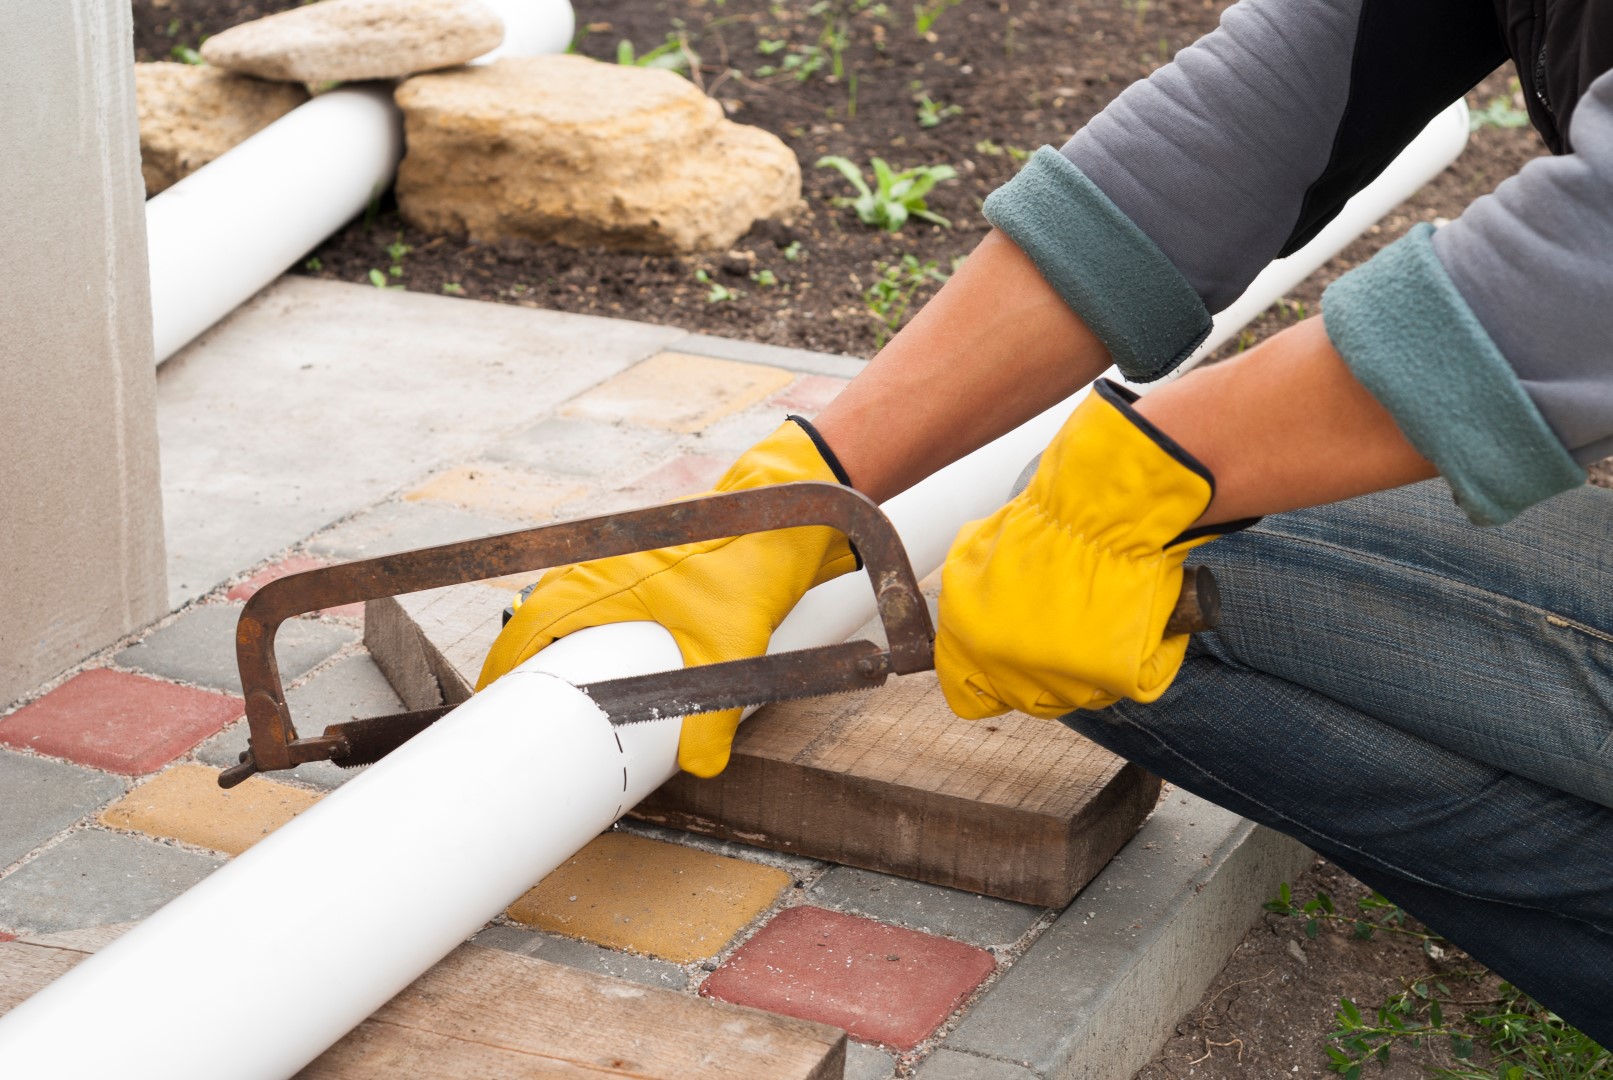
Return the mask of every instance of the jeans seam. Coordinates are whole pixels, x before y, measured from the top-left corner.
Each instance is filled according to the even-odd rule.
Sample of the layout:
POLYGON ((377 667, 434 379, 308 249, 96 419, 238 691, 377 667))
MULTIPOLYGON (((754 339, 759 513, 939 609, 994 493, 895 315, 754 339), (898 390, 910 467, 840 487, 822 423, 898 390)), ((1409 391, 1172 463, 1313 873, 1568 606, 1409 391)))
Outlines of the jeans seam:
POLYGON ((1609 934, 1613 931, 1589 920, 1535 905, 1473 894, 1446 884, 1429 880, 1396 864, 1329 835, 1316 828, 1299 821, 1245 792, 1179 752, 1152 730, 1137 723, 1120 713, 1119 718, 1130 727, 1153 741, 1165 751, 1183 763, 1186 768, 1196 771, 1218 785, 1266 811, 1274 818, 1290 824, 1295 830, 1318 838, 1347 851, 1388 872, 1406 878, 1424 886, 1475 901, 1496 904, 1571 920, 1602 934, 1609 934))
POLYGON ((1532 603, 1406 562, 1387 558, 1344 545, 1264 528, 1259 535, 1339 553, 1357 560, 1435 581, 1473 597, 1479 597, 1537 616, 1549 625, 1578 630, 1607 644, 1613 645, 1613 634, 1588 625, 1532 603))

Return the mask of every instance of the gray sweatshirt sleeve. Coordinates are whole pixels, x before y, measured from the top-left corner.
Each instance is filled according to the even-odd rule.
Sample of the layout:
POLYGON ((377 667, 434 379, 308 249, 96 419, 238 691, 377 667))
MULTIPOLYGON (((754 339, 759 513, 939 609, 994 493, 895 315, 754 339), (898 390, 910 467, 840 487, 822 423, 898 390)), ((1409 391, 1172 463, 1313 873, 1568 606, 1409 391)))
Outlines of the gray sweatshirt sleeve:
MULTIPOLYGON (((1432 116, 1505 59, 1491 4, 1469 0, 1242 0, 1226 11, 1219 29, 1125 92, 1058 151, 1045 148, 986 203, 986 216, 1025 250, 1052 285, 1098 334, 1128 378, 1150 380, 1172 370, 1208 334, 1210 315, 1235 299, 1269 260, 1301 247, 1396 156, 1432 116)), ((1574 155, 1533 164, 1443 231, 1419 229, 1331 287, 1323 303, 1330 337, 1363 383, 1388 407, 1413 443, 1440 468, 1471 517, 1480 522, 1504 521, 1524 506, 1584 480, 1574 458, 1589 460, 1613 444, 1613 303, 1613 149, 1613 83, 1605 75, 1582 100, 1573 120, 1574 155)))

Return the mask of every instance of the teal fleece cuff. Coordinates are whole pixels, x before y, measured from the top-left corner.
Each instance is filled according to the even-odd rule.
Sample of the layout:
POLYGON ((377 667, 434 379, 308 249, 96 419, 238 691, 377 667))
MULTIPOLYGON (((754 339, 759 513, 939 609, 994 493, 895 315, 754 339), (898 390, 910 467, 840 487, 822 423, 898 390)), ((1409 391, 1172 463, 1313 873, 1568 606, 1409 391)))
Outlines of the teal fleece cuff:
POLYGON ((1158 247, 1080 169, 1051 146, 1040 148, 1012 180, 993 192, 984 203, 984 216, 1028 255, 1044 278, 1107 347, 1112 358, 1128 379, 1145 383, 1167 374, 1190 355, 1211 331, 1211 316, 1198 294, 1158 247))
POLYGON ((1358 380, 1386 407, 1412 445, 1439 469, 1466 515, 1480 526, 1505 523, 1531 504, 1584 483, 1585 473, 1559 441, 1445 271, 1432 246, 1433 226, 1422 223, 1363 265, 1338 278, 1323 294, 1323 316, 1328 335, 1358 380))

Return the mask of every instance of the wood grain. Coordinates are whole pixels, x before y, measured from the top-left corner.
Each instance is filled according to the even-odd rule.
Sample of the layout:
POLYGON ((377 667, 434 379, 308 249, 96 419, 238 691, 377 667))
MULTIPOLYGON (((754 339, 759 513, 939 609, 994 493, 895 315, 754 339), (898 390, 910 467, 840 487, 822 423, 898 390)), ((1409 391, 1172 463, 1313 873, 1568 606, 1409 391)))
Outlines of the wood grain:
MULTIPOLYGON (((753 1080, 756 1076, 828 1080, 843 1076, 846 1037, 838 1029, 580 971, 493 949, 464 944, 297 1074, 300 1080, 393 1080, 397 1077, 438 1076, 470 1080, 599 1080, 606 1077, 661 1078, 709 1077, 715 1080, 753 1080)), ((114 938, 123 926, 0 943, 0 1014, 16 1006, 114 938)))
MULTIPOLYGON (((897 678, 867 694, 781 703, 763 708, 741 727, 728 770, 713 781, 679 775, 636 808, 634 817, 773 849, 1043 906, 1064 907, 1132 835, 1158 799, 1159 781, 1057 723, 1015 714, 983 722, 961 721, 946 706, 933 672, 897 678)), ((505 596, 483 586, 468 585, 370 602, 366 610, 366 643, 409 709, 463 702, 498 629, 505 596)))

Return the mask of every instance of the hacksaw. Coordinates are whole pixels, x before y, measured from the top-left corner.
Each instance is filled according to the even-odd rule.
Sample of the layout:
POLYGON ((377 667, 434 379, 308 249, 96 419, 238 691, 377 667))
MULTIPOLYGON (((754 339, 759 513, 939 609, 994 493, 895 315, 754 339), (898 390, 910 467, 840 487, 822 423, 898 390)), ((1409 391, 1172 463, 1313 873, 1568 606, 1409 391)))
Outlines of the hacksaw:
MULTIPOLYGON (((237 628, 236 649, 250 732, 248 749, 219 778, 220 787, 231 788, 251 775, 326 759, 347 768, 373 763, 451 711, 449 706, 331 724, 318 736, 300 736, 287 704, 274 653, 274 635, 285 620, 326 608, 643 551, 760 532, 813 525, 834 527, 853 544, 871 581, 887 645, 862 640, 582 685, 614 726, 878 687, 892 674, 909 674, 934 668, 934 630, 926 603, 895 527, 872 500, 850 488, 827 482, 801 482, 713 495, 302 571, 267 583, 245 603, 237 628)), ((1220 602, 1215 580, 1205 567, 1187 567, 1181 593, 1165 629, 1168 635, 1209 630, 1219 624, 1220 602)))

